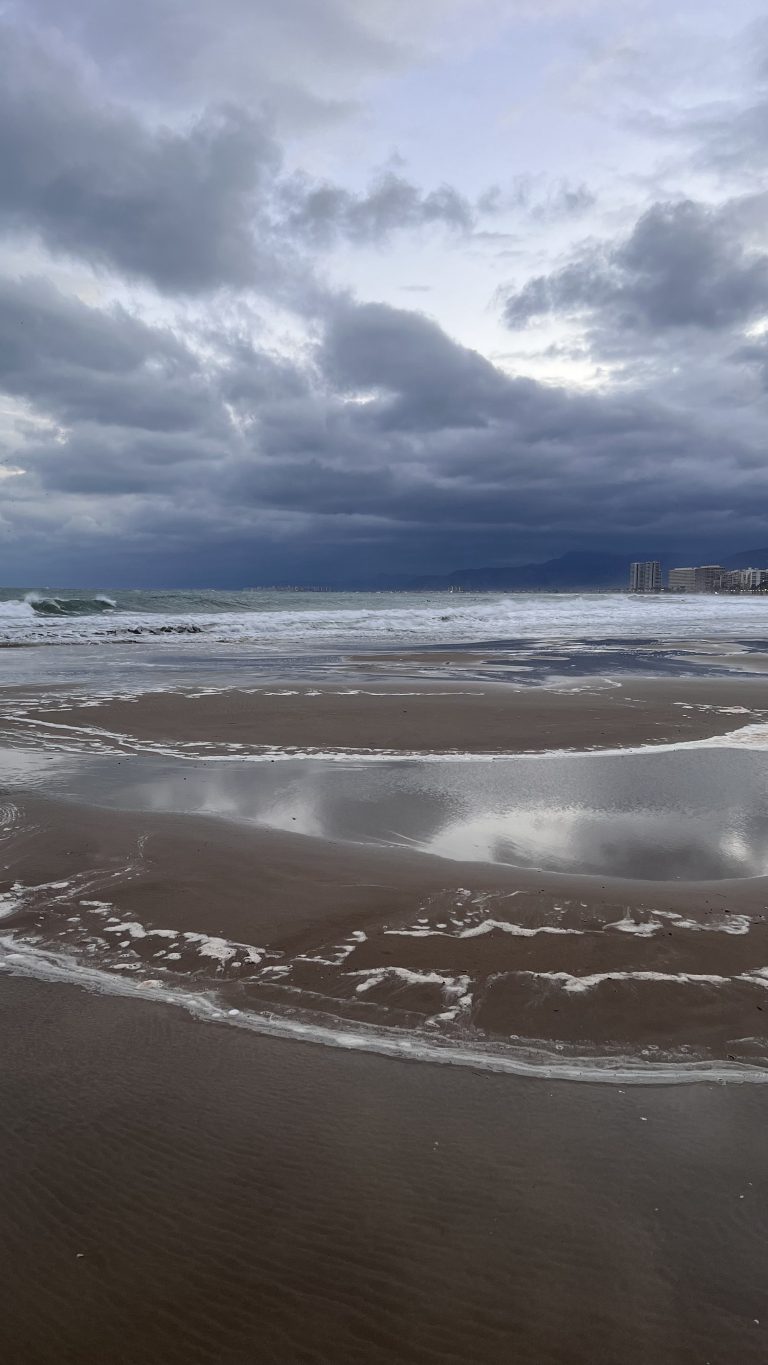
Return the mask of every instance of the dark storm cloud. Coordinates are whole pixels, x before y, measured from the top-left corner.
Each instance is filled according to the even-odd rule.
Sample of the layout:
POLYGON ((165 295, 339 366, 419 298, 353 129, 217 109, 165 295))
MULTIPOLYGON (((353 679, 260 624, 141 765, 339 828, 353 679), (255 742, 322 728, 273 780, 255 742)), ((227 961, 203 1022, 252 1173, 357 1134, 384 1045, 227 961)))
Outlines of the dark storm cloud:
POLYGON ((301 436, 292 446, 283 424, 280 461, 234 465, 232 475, 239 497, 310 513, 362 515, 385 521, 393 544, 420 528, 432 541, 475 529, 495 544, 506 528, 524 544, 539 536, 562 537, 578 526, 581 534, 653 534, 666 525, 667 534, 688 534, 692 523, 713 526, 724 523, 723 487, 728 487, 728 510, 751 514, 757 484, 768 486, 768 476, 756 471, 755 448, 732 432, 728 441, 690 413, 675 412, 641 394, 633 396, 576 395, 531 381, 510 379, 478 354, 452 341, 434 324, 416 314, 379 305, 348 305, 333 312, 317 361, 333 392, 303 414, 301 436))
POLYGON ((261 120, 231 107, 204 114, 182 130, 147 126, 128 110, 102 103, 80 77, 77 68, 29 37, 5 25, 0 46, 0 223, 7 231, 36 233, 53 251, 62 251, 133 276, 146 277, 165 292, 197 292, 218 284, 258 284, 280 268, 266 225, 261 222, 262 242, 253 231, 263 197, 279 163, 278 151, 261 120))
POLYGON ((734 349, 729 358, 732 363, 742 367, 748 372, 752 374, 764 390, 768 393, 768 339, 764 334, 750 339, 734 349))
POLYGON ((223 537, 245 553, 249 538, 299 553, 302 539, 337 560, 339 576, 349 573, 350 546, 364 544, 383 562, 407 553, 415 567, 428 551, 448 567, 460 544, 492 557, 531 552, 537 544, 559 545, 578 536, 670 537, 726 530, 740 517, 748 522, 768 486, 759 449, 747 439, 653 401, 647 393, 632 396, 580 395, 508 376, 419 314, 382 305, 337 302, 329 312, 314 357, 298 362, 270 355, 239 335, 219 334, 215 364, 201 365, 192 349, 164 328, 149 328, 123 311, 91 309, 29 282, 4 296, 10 323, 0 347, 6 385, 67 425, 57 435, 28 431, 19 459, 28 474, 11 481, 6 504, 22 518, 49 506, 56 525, 44 535, 62 536, 61 526, 96 519, 95 545, 119 526, 123 551, 145 544, 151 526, 160 544, 188 545, 190 573, 223 537), (109 418, 99 416, 99 394, 110 385, 109 418))
POLYGON ((176 493, 183 487, 185 497, 208 497, 217 469, 227 456, 226 446, 199 433, 191 434, 158 430, 150 433, 130 428, 102 427, 94 423, 79 423, 60 441, 30 442, 25 452, 25 462, 48 492, 113 496, 140 494, 152 499, 159 494, 176 493))
POLYGON ((320 355, 322 367, 334 385, 343 392, 364 394, 378 391, 387 396, 382 406, 373 405, 372 415, 384 411, 389 428, 481 427, 501 412, 509 413, 513 394, 528 388, 527 381, 512 382, 477 352, 453 342, 437 324, 421 314, 380 304, 339 305, 331 314, 320 355))
POLYGON ((393 232, 438 224, 466 232, 475 221, 472 206, 447 184, 426 192, 395 173, 383 174, 359 196, 330 183, 317 184, 309 175, 281 179, 282 152, 262 114, 227 103, 168 125, 149 122, 130 107, 110 104, 67 52, 6 24, 0 26, 0 232, 38 237, 50 251, 81 258, 94 266, 149 281, 165 294, 199 294, 221 287, 256 289, 294 305, 313 293, 308 263, 299 256, 308 246, 385 241, 393 232))
MULTIPOLYGON (((24 8, 65 33, 40 39, 6 25, 0 47, 0 232, 100 269, 99 285, 128 300, 132 281, 153 285, 163 297, 139 291, 149 323, 126 306, 94 306, 33 279, 0 285, 0 384, 8 405, 0 432, 4 457, 27 472, 0 482, 0 541, 69 563, 143 565, 156 582, 172 559, 180 581, 308 576, 349 577, 362 557, 370 570, 418 570, 537 556, 588 541, 654 546, 758 535, 768 482, 764 458, 765 345, 743 328, 768 307, 768 262, 761 239, 766 204, 759 193, 707 207, 684 199, 656 204, 622 237, 573 252, 561 268, 522 282, 504 306, 510 327, 537 316, 576 315, 586 324, 581 359, 601 349, 627 361, 632 383, 583 393, 510 375, 419 312, 355 300, 317 282, 318 252, 345 244, 371 245, 436 226, 473 241, 483 218, 513 211, 529 225, 574 221, 595 203, 587 186, 528 178, 470 201, 450 186, 420 188, 395 164, 359 190, 285 171, 275 127, 314 110, 330 117, 352 96, 358 74, 405 61, 412 0, 285 0, 281 3, 78 0, 72 6, 29 0, 24 8), (282 348, 271 350, 253 298, 258 292, 285 308, 290 320, 261 300, 282 348), (696 402, 666 379, 680 369, 696 376, 696 402)), ((734 148, 748 135, 730 119, 734 148)))
POLYGON ((617 244, 587 246, 576 258, 552 274, 535 277, 505 299, 504 318, 510 327, 517 327, 540 315, 590 313, 625 331, 655 333, 666 329, 691 327, 718 330, 761 314, 768 308, 768 255, 746 250, 735 231, 732 216, 725 208, 712 209, 688 200, 678 203, 656 204, 639 219, 629 236, 617 244))
POLYGON ((130 426, 157 432, 199 430, 222 425, 210 400, 210 382, 191 353, 168 329, 148 326, 117 306, 107 311, 89 307, 39 280, 15 281, 0 281, 0 388, 9 395, 28 400, 41 412, 66 425, 83 421, 104 426, 130 426))

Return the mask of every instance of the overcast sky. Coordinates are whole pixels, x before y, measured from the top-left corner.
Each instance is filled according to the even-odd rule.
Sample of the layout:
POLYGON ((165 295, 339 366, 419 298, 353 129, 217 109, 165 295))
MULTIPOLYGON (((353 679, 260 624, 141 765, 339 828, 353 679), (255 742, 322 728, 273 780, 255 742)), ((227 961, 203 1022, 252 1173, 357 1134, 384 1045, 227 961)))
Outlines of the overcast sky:
POLYGON ((337 580, 525 561, 584 547, 715 557, 768 544, 768 231, 768 20, 747 0, 327 0, 20 0, 0 7, 0 582, 22 585, 236 585, 337 580))

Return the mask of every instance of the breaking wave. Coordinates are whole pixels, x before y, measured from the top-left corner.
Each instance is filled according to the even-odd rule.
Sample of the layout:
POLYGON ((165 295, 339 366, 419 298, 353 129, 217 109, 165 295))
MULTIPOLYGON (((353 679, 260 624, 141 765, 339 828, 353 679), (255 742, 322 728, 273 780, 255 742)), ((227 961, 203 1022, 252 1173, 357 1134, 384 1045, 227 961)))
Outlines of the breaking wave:
POLYGON ((736 652, 746 652, 744 641, 763 640, 766 635, 764 599, 672 596, 646 603, 627 594, 467 594, 449 597, 444 593, 387 593, 285 592, 273 590, 213 591, 115 591, 114 595, 60 591, 0 594, 0 644, 134 642, 137 637, 195 635, 214 643, 255 644, 269 652, 298 648, 326 649, 471 643, 567 641, 590 641, 592 650, 601 657, 607 647, 636 642, 737 641, 736 652))
POLYGON ((46 616, 81 616, 96 615, 116 609, 117 604, 113 599, 101 593, 90 596, 73 597, 57 596, 48 596, 36 593, 28 593, 24 599, 24 604, 30 607, 36 614, 46 616))
POLYGON ((9 633, 24 631, 25 625, 34 629, 34 623, 41 618, 63 619, 73 617, 85 617, 98 616, 117 610, 117 601, 103 593, 84 595, 45 594, 36 592, 28 592, 20 599, 0 600, 0 638, 7 638, 9 633))

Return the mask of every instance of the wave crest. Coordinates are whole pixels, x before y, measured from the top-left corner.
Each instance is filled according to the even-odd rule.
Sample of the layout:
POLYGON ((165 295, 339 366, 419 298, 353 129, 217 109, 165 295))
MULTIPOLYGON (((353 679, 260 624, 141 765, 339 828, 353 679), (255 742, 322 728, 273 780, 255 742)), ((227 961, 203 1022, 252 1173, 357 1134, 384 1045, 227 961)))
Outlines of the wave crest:
POLYGON ((25 595, 24 601, 37 615, 62 616, 78 616, 99 614, 116 609, 116 602, 105 594, 99 593, 89 596, 49 596, 32 592, 25 595))

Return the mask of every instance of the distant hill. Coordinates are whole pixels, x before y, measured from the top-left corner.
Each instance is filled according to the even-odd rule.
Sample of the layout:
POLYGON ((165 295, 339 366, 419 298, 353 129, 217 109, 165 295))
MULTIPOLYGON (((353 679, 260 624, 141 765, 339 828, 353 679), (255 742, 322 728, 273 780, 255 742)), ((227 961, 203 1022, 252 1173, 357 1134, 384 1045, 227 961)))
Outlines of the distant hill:
POLYGON ((453 588, 469 591, 606 591, 627 589, 631 560, 661 559, 663 582, 670 567, 717 561, 729 569, 756 567, 768 567, 768 547, 746 551, 724 558, 692 553, 658 555, 653 553, 631 552, 620 555, 599 551, 572 551, 543 562, 512 566, 485 566, 457 570, 444 574, 418 575, 382 575, 372 586, 382 589, 443 591, 453 588))
POLYGON ((539 591, 609 590, 627 588, 630 558, 639 557, 587 551, 572 551, 545 562, 506 567, 492 566, 457 570, 445 575, 423 575, 409 580, 403 586, 413 589, 448 589, 452 587, 470 591, 502 590, 539 591))
POLYGON ((723 567, 730 569, 753 568, 761 568, 768 567, 768 548, 762 548, 740 553, 721 560, 723 567))

